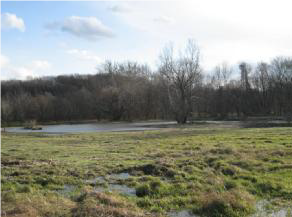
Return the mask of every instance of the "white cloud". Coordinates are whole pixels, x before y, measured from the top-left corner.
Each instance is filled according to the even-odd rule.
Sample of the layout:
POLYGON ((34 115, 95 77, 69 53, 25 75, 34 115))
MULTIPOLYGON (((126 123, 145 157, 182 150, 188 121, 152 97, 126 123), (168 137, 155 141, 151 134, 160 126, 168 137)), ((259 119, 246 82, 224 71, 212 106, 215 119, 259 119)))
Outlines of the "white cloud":
POLYGON ((193 38, 198 42, 199 46, 202 50, 204 68, 211 68, 221 62, 226 60, 231 64, 236 64, 240 61, 248 58, 254 61, 269 60, 278 55, 292 55, 292 28, 289 27, 289 22, 292 18, 291 7, 291 1, 286 0, 256 1, 251 0, 241 1, 222 0, 222 1, 205 0, 203 1, 179 1, 131 2, 132 13, 121 13, 117 15, 121 21, 143 34, 143 41, 146 37, 150 46, 157 49, 146 54, 147 50, 140 46, 137 49, 137 58, 142 58, 147 55, 156 58, 163 46, 169 41, 173 41, 176 47, 179 48, 184 46, 188 38, 193 38), (174 20, 170 19, 175 14, 174 20), (172 24, 170 25, 160 25, 158 24, 172 24))
POLYGON ((69 33, 75 36, 89 40, 94 41, 99 39, 103 37, 113 37, 114 35, 113 31, 108 27, 101 22, 100 20, 95 17, 88 17, 72 16, 65 19, 65 20, 61 22, 56 22, 48 23, 44 26, 49 30, 58 30, 69 33))
POLYGON ((81 60, 93 61, 97 62, 101 62, 101 60, 98 56, 87 50, 73 49, 69 49, 71 50, 67 50, 67 53, 81 60))
POLYGON ((38 77, 44 75, 48 72, 48 69, 50 69, 51 65, 48 61, 44 60, 35 60, 29 63, 22 66, 14 65, 10 63, 9 58, 3 55, 1 55, 1 80, 16 79, 24 80, 30 77, 38 77))
POLYGON ((50 68, 51 66, 51 65, 48 61, 44 60, 35 60, 28 66, 32 69, 36 71, 37 70, 46 70, 50 68))
POLYGON ((1 15, 1 28, 4 29, 17 29, 23 32, 25 31, 25 26, 24 22, 22 18, 18 17, 14 14, 9 13, 5 13, 1 15))
POLYGON ((36 77, 36 73, 32 70, 31 69, 24 66, 20 66, 22 67, 10 67, 7 72, 7 70, 3 70, 4 72, 4 76, 0 78, 3 79, 11 79, 9 78, 20 80, 24 80, 30 77, 36 77))
POLYGON ((124 4, 123 5, 121 4, 117 5, 113 5, 108 7, 108 10, 112 11, 110 12, 119 13, 126 13, 131 12, 131 11, 130 7, 124 4))
POLYGON ((1 54, 0 59, 1 67, 1 69, 6 67, 4 66, 7 66, 9 63, 9 58, 1 54))

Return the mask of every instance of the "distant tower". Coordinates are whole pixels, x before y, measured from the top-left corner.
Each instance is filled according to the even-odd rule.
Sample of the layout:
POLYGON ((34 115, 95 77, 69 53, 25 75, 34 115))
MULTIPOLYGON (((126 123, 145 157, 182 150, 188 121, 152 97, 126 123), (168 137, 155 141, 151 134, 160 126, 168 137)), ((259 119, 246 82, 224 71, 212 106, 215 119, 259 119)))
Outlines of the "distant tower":
POLYGON ((242 87, 246 90, 250 88, 250 87, 248 79, 248 72, 249 74, 248 66, 247 64, 243 62, 243 64, 242 62, 239 66, 241 73, 241 83, 242 87))

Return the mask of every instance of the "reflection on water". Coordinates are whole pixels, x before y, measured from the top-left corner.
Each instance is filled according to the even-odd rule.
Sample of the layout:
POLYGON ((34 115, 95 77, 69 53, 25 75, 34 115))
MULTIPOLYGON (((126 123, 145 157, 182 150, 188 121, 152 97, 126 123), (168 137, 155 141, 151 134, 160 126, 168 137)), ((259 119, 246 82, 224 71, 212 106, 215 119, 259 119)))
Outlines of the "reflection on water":
POLYGON ((86 184, 95 184, 93 185, 99 184, 106 183, 106 179, 105 181, 104 177, 100 176, 95 178, 94 179, 88 180, 85 181, 86 184))
POLYGON ((101 176, 95 178, 91 180, 86 180, 85 183, 90 184, 98 185, 99 184, 105 184, 107 179, 111 183, 105 186, 96 186, 94 189, 95 192, 115 192, 126 195, 132 196, 136 195, 136 191, 135 188, 131 188, 123 184, 114 183, 119 180, 125 180, 130 178, 132 176, 128 173, 120 173, 116 174, 111 174, 106 176, 106 178, 105 178, 101 176))
POLYGON ((58 193, 66 197, 69 197, 72 192, 76 189, 76 186, 67 184, 65 184, 63 188, 64 189, 61 189, 57 190, 58 193))
POLYGON ((112 174, 108 176, 108 178, 118 180, 124 180, 129 179, 131 175, 129 173, 123 172, 125 173, 112 174))
POLYGON ((175 124, 175 122, 139 122, 135 123, 119 123, 93 124, 95 123, 87 124, 71 124, 49 125, 42 125, 42 130, 33 130, 25 129, 22 127, 11 127, 5 128, 6 132, 22 133, 39 132, 52 133, 56 134, 65 133, 80 133, 93 132, 97 132, 130 131, 136 131, 151 130, 155 130, 159 129, 164 126, 171 124, 175 124))
POLYGON ((135 188, 131 188, 125 185, 117 184, 109 184, 106 188, 104 187, 98 187, 94 188, 94 191, 99 192, 115 192, 126 195, 130 196, 134 196, 136 195, 136 191, 135 188))

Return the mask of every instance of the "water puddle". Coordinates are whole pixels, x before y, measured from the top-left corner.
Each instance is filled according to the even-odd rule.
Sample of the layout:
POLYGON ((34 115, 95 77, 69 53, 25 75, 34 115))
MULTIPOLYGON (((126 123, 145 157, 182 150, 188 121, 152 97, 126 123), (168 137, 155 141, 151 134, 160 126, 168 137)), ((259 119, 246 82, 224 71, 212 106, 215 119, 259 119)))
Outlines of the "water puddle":
POLYGON ((98 187, 94 188, 94 191, 97 192, 116 192, 124 195, 131 196, 136 196, 136 192, 135 188, 131 188, 125 185, 115 184, 110 184, 106 187, 98 187))
POLYGON ((119 173, 117 174, 113 174, 107 175, 104 177, 100 176, 95 178, 91 180, 86 180, 85 183, 89 184, 94 185, 96 186, 94 189, 95 192, 116 192, 125 195, 131 196, 135 196, 136 195, 136 191, 135 188, 132 188, 127 186, 123 184, 117 184, 117 181, 122 180, 126 180, 130 178, 132 176, 128 173, 119 173), (109 184, 104 186, 98 186, 99 185, 105 184, 107 183, 107 179, 109 184))
MULTIPOLYGON (((271 206, 271 202, 267 200, 261 200, 256 203, 256 212, 252 215, 249 217, 288 217, 292 216, 292 207, 289 208, 289 207, 280 208, 270 209, 267 207, 271 206)), ((199 216, 194 214, 189 210, 182 210, 180 211, 176 211, 168 212, 167 215, 169 217, 199 217, 199 216)))
POLYGON ((72 124, 68 124, 46 125, 42 125, 42 129, 38 130, 35 130, 25 129, 22 127, 9 127, 5 128, 6 132, 17 133, 26 133, 39 132, 56 134, 63 133, 78 133, 101 132, 120 132, 137 131, 154 130, 158 130, 164 126, 168 126, 170 124, 175 124, 175 122, 146 122, 130 123, 123 122, 119 123, 90 123, 72 124))
POLYGON ((125 172, 123 173, 114 174, 108 175, 109 180, 110 179, 121 180, 125 180, 130 178, 132 176, 128 173, 125 172))
POLYGON ((93 184, 93 185, 106 183, 106 181, 104 177, 100 176, 93 179, 89 180, 87 180, 84 182, 87 184, 93 184))
POLYGON ((260 200, 260 201, 256 203, 256 213, 250 216, 253 217, 285 217, 292 216, 292 206, 291 208, 285 207, 287 208, 283 208, 269 209, 267 207, 271 204, 269 201, 265 200, 260 200))
POLYGON ((199 217, 191 212, 192 211, 186 210, 180 210, 182 211, 177 211, 169 212, 167 215, 170 217, 199 217))
POLYGON ((56 190, 56 192, 60 194, 65 197, 69 197, 72 192, 76 190, 76 186, 67 184, 65 184, 63 188, 63 189, 56 190))

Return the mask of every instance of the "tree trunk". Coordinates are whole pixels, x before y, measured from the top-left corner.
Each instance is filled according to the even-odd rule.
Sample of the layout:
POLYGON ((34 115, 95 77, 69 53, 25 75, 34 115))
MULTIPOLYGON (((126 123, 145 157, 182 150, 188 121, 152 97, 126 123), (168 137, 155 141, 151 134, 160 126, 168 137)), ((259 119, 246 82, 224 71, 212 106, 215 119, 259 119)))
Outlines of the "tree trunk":
POLYGON ((187 120, 188 115, 186 111, 185 111, 179 110, 181 111, 178 111, 176 116, 176 120, 178 123, 179 124, 184 124, 188 121, 187 120))

